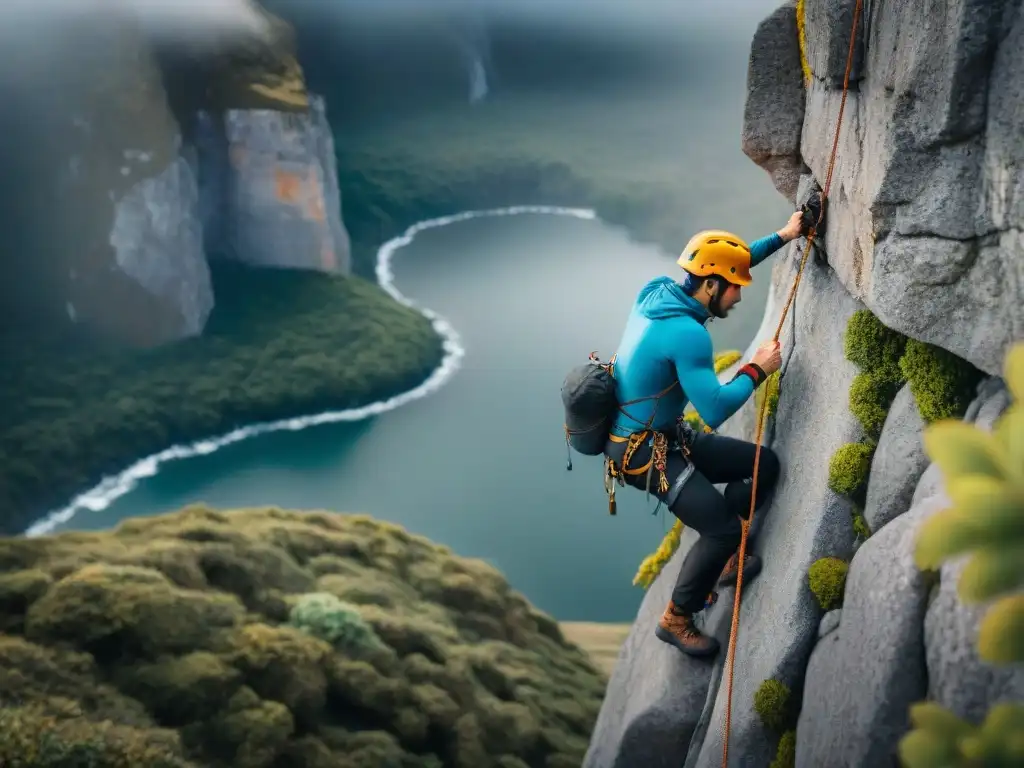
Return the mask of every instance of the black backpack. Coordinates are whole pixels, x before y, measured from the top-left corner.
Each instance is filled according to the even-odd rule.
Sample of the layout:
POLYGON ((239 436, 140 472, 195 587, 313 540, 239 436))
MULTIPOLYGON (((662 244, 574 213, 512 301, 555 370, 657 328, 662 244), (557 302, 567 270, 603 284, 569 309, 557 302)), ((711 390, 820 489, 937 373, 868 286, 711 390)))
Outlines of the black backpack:
MULTIPOLYGON (((603 454, 611 426, 619 406, 616 394, 616 386, 613 375, 614 355, 608 363, 602 363, 594 351, 586 363, 573 368, 565 378, 561 390, 561 394, 564 410, 564 425, 567 444, 582 455, 595 456, 603 454)), ((571 458, 566 468, 571 470, 571 458)))
MULTIPOLYGON (((616 414, 624 406, 650 399, 658 399, 678 384, 674 382, 656 395, 640 398, 623 403, 618 402, 614 377, 615 354, 607 364, 600 361, 596 352, 591 352, 587 362, 570 370, 563 383, 561 393, 564 410, 564 427, 567 446, 586 456, 603 455, 616 414)), ((571 453, 567 461, 567 470, 572 470, 571 453)))

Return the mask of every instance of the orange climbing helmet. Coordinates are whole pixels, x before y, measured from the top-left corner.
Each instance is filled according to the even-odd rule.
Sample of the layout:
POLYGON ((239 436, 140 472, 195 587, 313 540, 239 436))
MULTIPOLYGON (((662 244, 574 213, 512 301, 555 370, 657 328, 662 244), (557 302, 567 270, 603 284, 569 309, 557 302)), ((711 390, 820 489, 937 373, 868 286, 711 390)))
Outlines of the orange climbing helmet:
POLYGON ((749 285, 752 281, 750 273, 750 248, 746 242, 732 233, 721 230, 705 230, 694 235, 687 244, 676 263, 690 274, 700 277, 716 275, 731 283, 741 286, 749 285))

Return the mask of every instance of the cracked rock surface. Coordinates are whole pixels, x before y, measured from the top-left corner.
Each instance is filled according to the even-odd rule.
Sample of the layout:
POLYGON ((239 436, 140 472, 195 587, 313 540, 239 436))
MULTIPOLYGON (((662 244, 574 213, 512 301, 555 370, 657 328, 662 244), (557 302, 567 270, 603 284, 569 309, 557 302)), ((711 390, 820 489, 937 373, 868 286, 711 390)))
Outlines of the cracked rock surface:
MULTIPOLYGON (((914 338, 941 346, 993 375, 999 375, 1007 347, 1024 333, 1024 196, 1024 14, 1021 0, 923 0, 913 3, 879 0, 866 4, 855 45, 854 73, 839 144, 826 244, 831 263, 846 287, 886 324, 914 338)), ((803 5, 807 60, 814 74, 805 93, 799 150, 793 153, 791 118, 798 102, 788 86, 800 73, 799 60, 751 55, 751 90, 744 134, 759 137, 757 146, 775 151, 747 152, 778 180, 782 156, 790 168, 805 163, 819 181, 826 178, 850 37, 854 0, 806 0, 803 5), (771 72, 753 72, 771 63, 771 72)), ((763 22, 754 41, 756 50, 784 50, 788 31, 778 17, 790 13, 788 3, 763 22)))

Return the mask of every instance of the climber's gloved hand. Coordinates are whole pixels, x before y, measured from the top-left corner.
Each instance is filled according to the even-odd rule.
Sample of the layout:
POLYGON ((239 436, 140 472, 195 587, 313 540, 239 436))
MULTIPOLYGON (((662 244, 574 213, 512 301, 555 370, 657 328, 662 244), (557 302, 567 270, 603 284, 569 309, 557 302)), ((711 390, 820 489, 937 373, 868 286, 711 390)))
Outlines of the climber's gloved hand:
POLYGON ((825 228, 825 218, 822 214, 823 204, 827 214, 827 201, 823 203, 820 192, 816 190, 810 194, 807 200, 801 207, 801 225, 800 234, 806 238, 812 228, 816 228, 816 235, 823 235, 825 228))

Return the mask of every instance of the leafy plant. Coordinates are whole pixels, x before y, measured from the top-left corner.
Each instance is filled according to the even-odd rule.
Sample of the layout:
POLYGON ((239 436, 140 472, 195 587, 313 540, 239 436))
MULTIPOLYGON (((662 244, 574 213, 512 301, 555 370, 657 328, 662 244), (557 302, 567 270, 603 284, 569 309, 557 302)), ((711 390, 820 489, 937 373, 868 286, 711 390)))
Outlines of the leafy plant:
MULTIPOLYGON (((991 663, 1011 663, 1024 661, 1024 572, 1024 343, 1018 343, 1007 353, 1004 375, 1014 401, 990 434, 976 426, 953 420, 941 420, 929 426, 924 435, 925 452, 941 468, 952 506, 928 519, 920 528, 915 553, 916 565, 923 570, 937 570, 952 557, 969 556, 956 588, 961 599, 968 604, 994 600, 979 627, 978 648, 981 659, 991 663)), ((920 702, 909 710, 913 729, 899 743, 899 756, 906 768, 922 768, 939 765, 960 768, 1000 768, 1024 764, 1024 705, 1004 702, 994 706, 979 727, 969 723, 934 702, 920 702)))

